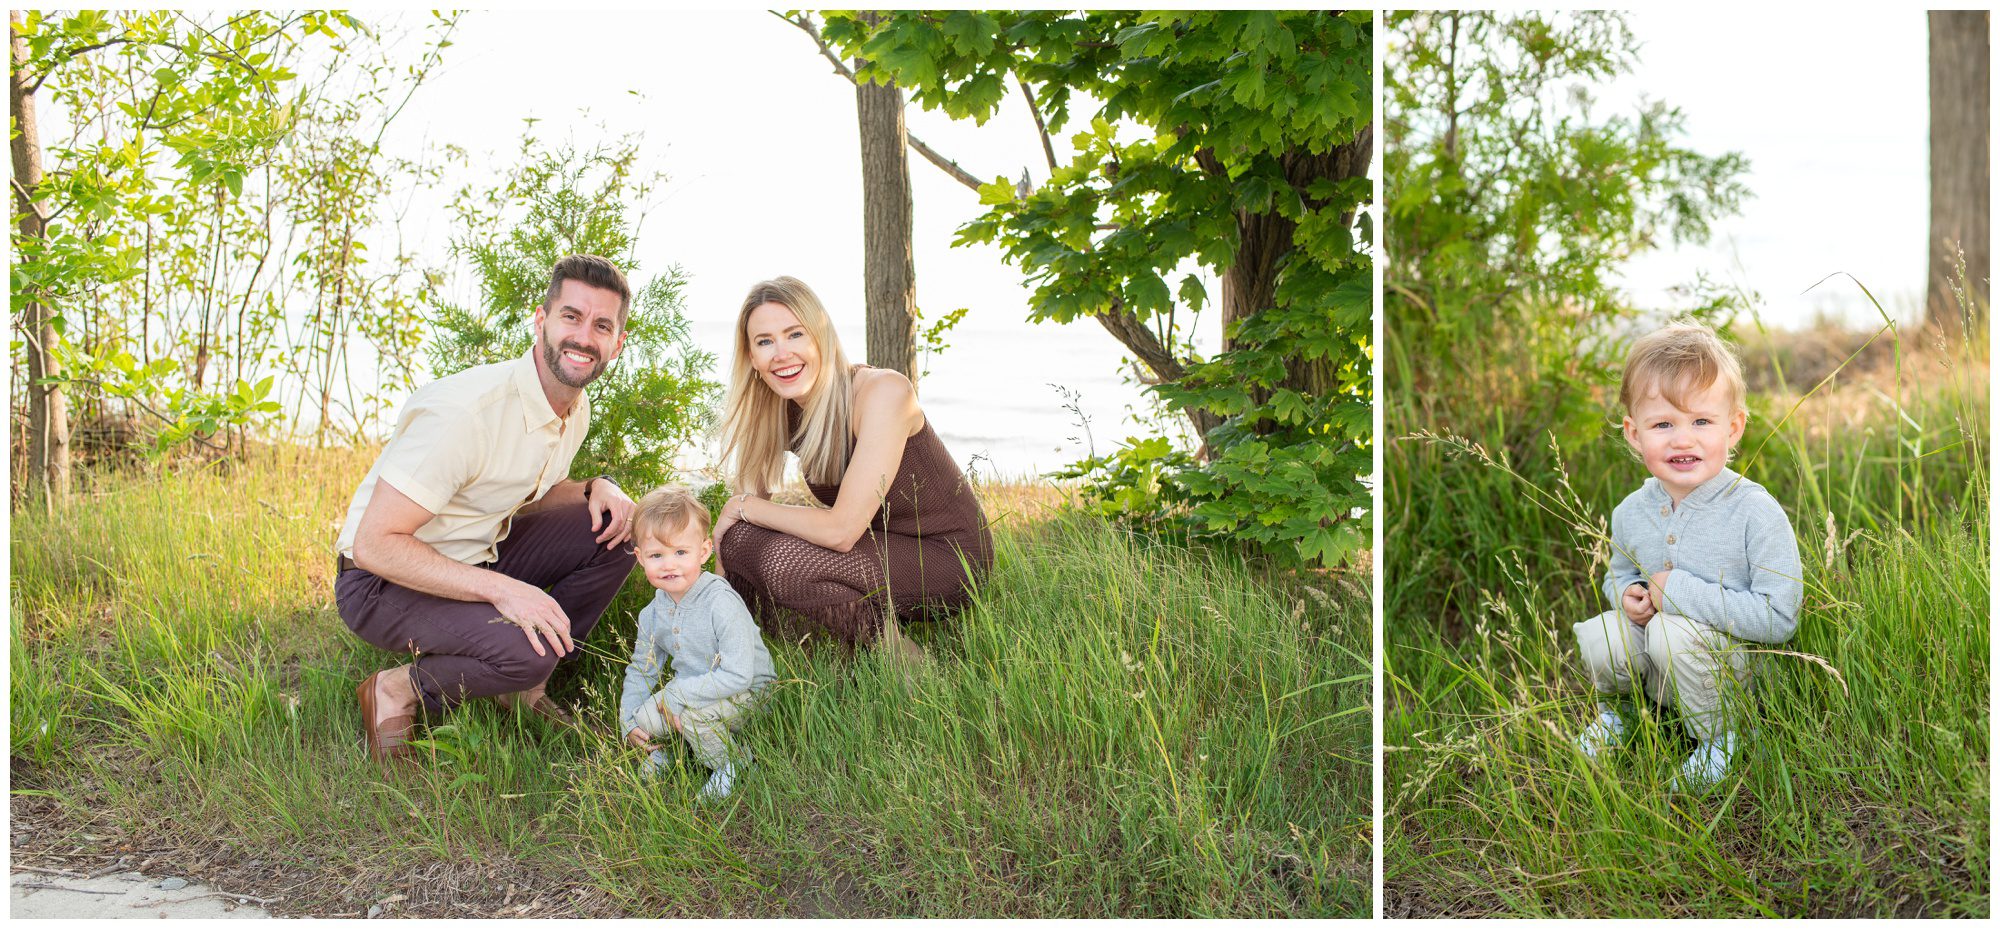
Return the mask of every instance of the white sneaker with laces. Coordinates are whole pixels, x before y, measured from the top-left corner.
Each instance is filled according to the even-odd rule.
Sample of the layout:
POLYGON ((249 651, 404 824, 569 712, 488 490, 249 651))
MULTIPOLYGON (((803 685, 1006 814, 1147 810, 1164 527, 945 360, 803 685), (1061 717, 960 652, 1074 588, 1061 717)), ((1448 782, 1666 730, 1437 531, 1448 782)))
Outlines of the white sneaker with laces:
POLYGON ((653 750, 640 764, 640 772, 643 777, 657 777, 671 767, 672 761, 663 750, 653 750))
POLYGON ((718 802, 727 798, 732 791, 738 771, 737 764, 729 763, 715 770, 698 795, 698 800, 710 803, 718 802))
POLYGON ((1600 706, 1598 715, 1576 738, 1577 747, 1587 759, 1596 760, 1601 753, 1622 743, 1626 733, 1624 720, 1616 710, 1600 706))
POLYGON ((1702 792, 1714 787, 1726 776, 1737 745, 1737 738, 1735 732, 1727 732, 1716 738, 1702 743, 1687 757, 1672 783, 1673 790, 1687 792, 1702 792))

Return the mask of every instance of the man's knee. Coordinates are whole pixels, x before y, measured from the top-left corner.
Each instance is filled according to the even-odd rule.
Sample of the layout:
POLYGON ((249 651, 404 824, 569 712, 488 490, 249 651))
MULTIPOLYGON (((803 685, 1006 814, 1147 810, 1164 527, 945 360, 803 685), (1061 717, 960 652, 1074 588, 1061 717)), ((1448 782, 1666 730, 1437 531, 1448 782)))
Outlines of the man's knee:
POLYGON ((496 682, 509 687, 504 693, 527 689, 547 681, 560 657, 545 644, 546 654, 537 654, 525 640, 516 648, 511 648, 489 660, 496 676, 496 682))

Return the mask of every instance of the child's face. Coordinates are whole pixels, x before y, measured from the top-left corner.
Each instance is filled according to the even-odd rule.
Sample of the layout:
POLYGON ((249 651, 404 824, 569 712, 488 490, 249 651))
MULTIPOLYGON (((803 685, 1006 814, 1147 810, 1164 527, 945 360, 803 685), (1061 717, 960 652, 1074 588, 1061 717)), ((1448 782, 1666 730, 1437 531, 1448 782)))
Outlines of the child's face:
POLYGON ((677 599, 691 589, 710 553, 711 547, 710 538, 691 522, 667 537, 649 537, 641 540, 636 548, 638 563, 650 584, 677 599))
POLYGON ((1655 391, 1635 403, 1624 420, 1624 430, 1628 441, 1640 454, 1648 471, 1659 480, 1676 504, 1696 488, 1718 474, 1727 463, 1729 453, 1743 435, 1746 419, 1728 386, 1719 379, 1705 390, 1687 392, 1681 399, 1689 408, 1679 408, 1655 391))

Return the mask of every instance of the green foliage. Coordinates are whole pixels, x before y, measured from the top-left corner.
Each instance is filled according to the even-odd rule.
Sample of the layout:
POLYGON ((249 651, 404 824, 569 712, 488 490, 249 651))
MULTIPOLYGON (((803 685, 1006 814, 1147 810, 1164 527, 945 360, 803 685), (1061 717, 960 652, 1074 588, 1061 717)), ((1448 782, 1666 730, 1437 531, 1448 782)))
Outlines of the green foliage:
POLYGON ((27 13, 28 62, 21 71, 36 82, 45 177, 34 193, 49 224, 42 236, 19 231, 25 208, 16 196, 11 308, 18 320, 31 301, 49 307, 60 341, 47 349, 61 362, 73 414, 86 422, 145 413, 154 451, 254 424, 279 411, 274 398, 240 403, 241 386, 269 382, 267 395, 291 388, 294 423, 317 405, 320 432, 328 427, 352 335, 368 336, 382 355, 380 393, 348 400, 355 421, 367 419, 367 406, 406 385, 411 315, 401 290, 400 257, 369 264, 367 247, 380 203, 396 172, 374 141, 439 61, 455 20, 439 15, 415 62, 391 62, 390 42, 345 13, 310 11, 198 16, 165 12, 27 13), (67 117, 68 125, 47 124, 51 113, 67 117))
POLYGON ((914 336, 920 359, 920 375, 927 374, 930 360, 939 355, 950 347, 947 336, 964 318, 969 311, 968 307, 960 307, 925 325, 921 308, 916 308, 912 322, 918 329, 914 336))
POLYGON ((1334 564, 1367 544, 1369 492, 1360 482, 1372 455, 1369 227, 1352 220, 1368 197, 1366 128, 1371 124, 1372 15, 1365 11, 1101 11, 903 11, 872 25, 850 14, 829 13, 823 33, 838 48, 870 62, 861 77, 894 80, 920 105, 984 123, 1016 81, 1029 86, 1052 132, 1076 123, 1072 155, 1040 188, 1024 192, 1002 177, 980 189, 986 213, 961 227, 957 244, 997 244, 1033 283, 1032 318, 1062 323, 1093 317, 1107 322, 1149 367, 1161 399, 1204 429, 1204 455, 1156 456, 1148 439, 1063 472, 1086 476, 1098 509, 1252 544, 1287 561, 1334 564), (1193 357, 1184 328, 1212 299, 1197 270, 1215 275, 1249 302, 1235 305, 1225 350, 1209 360, 1193 357))
MULTIPOLYGON (((1603 114, 1592 108, 1590 86, 1631 70, 1639 48, 1621 13, 1579 12, 1553 15, 1452 11, 1396 13, 1391 18, 1391 66, 1386 69, 1385 212, 1388 251, 1397 258, 1387 271, 1384 312, 1389 366, 1425 407, 1431 428, 1474 429, 1474 423, 1436 415, 1484 417, 1479 436, 1518 464, 1538 467, 1551 431, 1571 448, 1598 434, 1602 411, 1593 394, 1624 360, 1622 326, 1636 314, 1610 283, 1615 268, 1663 239, 1704 242, 1714 220, 1735 212, 1748 192, 1739 179, 1748 164, 1740 154, 1704 155, 1682 145, 1686 118, 1664 102, 1652 101, 1630 114, 1603 114)), ((1691 314, 1720 324, 1743 302, 1732 294, 1707 291, 1691 314)))
MULTIPOLYGON (((1383 417, 1390 437, 1425 431, 1463 435, 1521 473, 1547 473, 1559 448, 1609 466, 1577 469, 1575 489, 1602 515, 1634 485, 1616 429, 1615 384, 1637 311, 1608 282, 1620 262, 1653 245, 1659 226, 1675 226, 1694 239, 1741 200, 1740 155, 1701 156, 1680 145, 1680 114, 1653 102, 1635 119, 1594 114, 1582 104, 1554 104, 1549 97, 1587 100, 1591 84, 1630 70, 1637 47, 1620 14, 1582 12, 1554 15, 1449 12, 1394 15, 1386 83, 1385 191, 1388 245, 1398 259, 1384 271, 1385 382, 1395 387, 1383 417), (1582 170, 1585 150, 1593 157, 1620 170, 1582 170)), ((1481 463, 1408 440, 1385 447, 1386 558, 1430 579, 1412 590, 1444 597, 1421 606, 1389 603, 1403 619, 1438 621, 1469 608, 1480 568, 1457 556, 1469 536, 1544 523, 1536 504, 1518 494, 1495 494, 1481 463), (1412 494, 1432 486, 1443 496, 1437 503, 1414 504, 1412 494), (1456 516, 1435 519, 1440 506, 1456 516)), ((1530 575, 1567 581, 1573 564, 1542 536, 1524 535, 1514 544, 1530 575)), ((1721 294, 1697 314, 1719 323, 1741 301, 1721 294)))
POLYGON ((442 377, 474 365, 519 359, 534 342, 530 320, 545 298, 550 268, 564 255, 592 254, 607 258, 623 271, 634 288, 621 354, 587 390, 593 410, 590 432, 572 467, 572 478, 608 473, 635 495, 673 479, 676 454, 696 443, 713 422, 719 385, 706 379, 715 357, 694 347, 680 299, 686 279, 677 265, 639 285, 634 233, 643 217, 643 205, 657 177, 634 176, 639 142, 630 136, 613 145, 580 150, 573 147, 547 148, 531 134, 522 140, 520 160, 498 187, 461 189, 452 206, 463 236, 453 241, 453 253, 467 261, 480 284, 480 303, 470 307, 450 302, 432 290, 424 296, 434 310, 435 338, 428 347, 434 373, 442 377))
POLYGON ((1054 473, 1053 477, 1082 480, 1082 509, 1097 515, 1140 524, 1165 522, 1168 507, 1163 495, 1178 491, 1169 476, 1194 466, 1194 456, 1187 451, 1173 448, 1168 439, 1159 436, 1123 443, 1125 447, 1106 456, 1093 456, 1054 473))

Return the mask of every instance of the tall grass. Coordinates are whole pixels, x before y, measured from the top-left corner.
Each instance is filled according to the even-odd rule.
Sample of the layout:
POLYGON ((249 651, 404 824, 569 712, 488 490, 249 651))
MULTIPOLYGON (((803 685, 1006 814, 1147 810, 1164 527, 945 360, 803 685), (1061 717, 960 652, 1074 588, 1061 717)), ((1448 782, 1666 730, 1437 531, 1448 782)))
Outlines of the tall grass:
POLYGON ((1607 417, 1594 435, 1518 455, 1472 404, 1389 392, 1391 434, 1458 431, 1463 441, 1396 440, 1385 473, 1386 768, 1385 863, 1387 915, 1726 916, 1969 916, 1989 914, 1988 512, 1987 360, 1982 349, 1916 352, 1892 341, 1891 369, 1864 376, 1843 370, 1810 396, 1757 396, 1735 467, 1768 488, 1791 516, 1806 569, 1806 598, 1796 638, 1757 657, 1755 705, 1741 725, 1750 736, 1730 778, 1710 796, 1675 794, 1667 785, 1691 746, 1672 712, 1648 711, 1627 747, 1597 766, 1582 760, 1572 741, 1596 702, 1576 659, 1569 624, 1603 611, 1604 532, 1611 507, 1646 477, 1607 417), (1492 464, 1467 453, 1470 443, 1491 450, 1492 464))
MULTIPOLYGON (((606 735, 552 728, 477 701, 430 731, 416 772, 382 774, 361 752, 353 682, 392 659, 347 635, 331 605, 331 539, 366 455, 281 453, 236 468, 104 479, 101 493, 49 518, 23 513, 13 523, 11 695, 15 788, 195 844, 223 840, 253 856, 321 869, 326 878, 286 904, 295 912, 336 913, 400 889, 407 912, 451 913, 443 890, 411 889, 406 874, 445 861, 521 866, 594 890, 595 915, 1367 915, 1369 818, 1369 609, 1362 586, 1321 575, 1279 575, 1230 557, 1140 539, 1089 519, 1011 503, 1004 487, 987 493, 996 525, 997 567, 963 616, 913 629, 932 659, 913 669, 866 652, 772 640, 780 683, 744 734, 758 761, 729 804, 712 810, 694 802, 705 773, 691 760, 655 782, 637 777, 638 755, 606 735)), ((558 675, 557 686, 609 730, 635 609, 647 592, 635 583, 611 608, 584 661, 558 675)))

